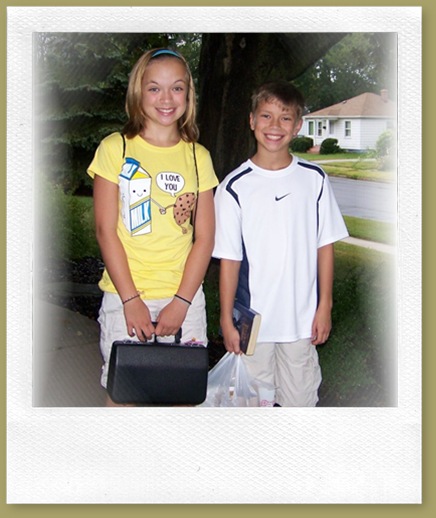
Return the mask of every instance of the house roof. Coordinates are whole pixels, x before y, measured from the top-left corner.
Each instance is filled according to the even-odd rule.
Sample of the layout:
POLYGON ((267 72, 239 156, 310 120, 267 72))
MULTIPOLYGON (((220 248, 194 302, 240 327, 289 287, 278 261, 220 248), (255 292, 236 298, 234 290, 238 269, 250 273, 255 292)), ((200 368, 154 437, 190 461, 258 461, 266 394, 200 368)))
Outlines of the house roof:
POLYGON ((396 106, 394 102, 387 98, 387 91, 382 91, 381 95, 368 92, 325 108, 306 114, 303 118, 336 117, 394 117, 396 112, 396 106))

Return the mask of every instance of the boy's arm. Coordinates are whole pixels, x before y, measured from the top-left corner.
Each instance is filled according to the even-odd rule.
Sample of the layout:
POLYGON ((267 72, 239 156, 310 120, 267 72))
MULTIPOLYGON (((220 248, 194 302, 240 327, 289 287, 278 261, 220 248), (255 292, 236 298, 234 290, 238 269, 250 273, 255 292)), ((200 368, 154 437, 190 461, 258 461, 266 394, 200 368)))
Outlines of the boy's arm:
POLYGON ((334 260, 334 245, 330 244, 318 249, 318 276, 319 298, 317 309, 312 326, 312 345, 318 345, 323 344, 328 338, 332 327, 331 320, 331 313, 333 302, 333 298, 332 294, 333 290, 334 260))
POLYGON ((223 335, 225 348, 229 352, 240 354, 240 337, 238 332, 233 323, 233 314, 234 302, 238 283, 239 273, 241 262, 233 260, 221 259, 220 264, 220 316, 220 322, 223 335))

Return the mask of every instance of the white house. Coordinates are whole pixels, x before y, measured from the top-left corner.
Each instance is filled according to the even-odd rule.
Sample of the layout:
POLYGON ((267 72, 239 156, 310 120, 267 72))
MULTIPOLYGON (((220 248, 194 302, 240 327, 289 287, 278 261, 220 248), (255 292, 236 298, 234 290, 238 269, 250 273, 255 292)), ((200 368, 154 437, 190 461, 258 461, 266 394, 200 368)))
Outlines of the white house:
POLYGON ((396 104, 388 98, 388 90, 382 90, 380 95, 372 93, 365 93, 323 109, 303 115, 303 125, 299 135, 307 136, 312 138, 315 146, 319 146, 327 138, 334 138, 338 140, 338 144, 343 150, 358 151, 365 151, 369 149, 375 149, 375 145, 380 135, 388 129, 393 129, 396 125, 396 104))

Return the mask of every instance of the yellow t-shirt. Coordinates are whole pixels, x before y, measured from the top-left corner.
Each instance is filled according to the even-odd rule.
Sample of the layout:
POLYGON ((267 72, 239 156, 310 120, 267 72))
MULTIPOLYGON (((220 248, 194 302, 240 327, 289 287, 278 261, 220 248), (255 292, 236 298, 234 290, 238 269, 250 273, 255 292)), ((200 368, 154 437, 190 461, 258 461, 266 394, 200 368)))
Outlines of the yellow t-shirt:
MULTIPOLYGON (((96 174, 119 185, 119 214, 117 231, 128 257, 129 265, 136 288, 143 293, 142 299, 157 299, 169 297, 176 293, 180 283, 187 258, 192 246, 193 232, 190 216, 197 197, 197 193, 213 189, 218 183, 209 153, 201 144, 194 145, 198 170, 198 186, 193 151, 193 145, 180 140, 176 146, 162 148, 151 145, 139 136, 126 140, 125 155, 123 159, 123 141, 120 133, 114 133, 102 140, 87 171, 93 179, 96 174)), ((106 269, 99 284, 101 290, 117 293, 106 269)))

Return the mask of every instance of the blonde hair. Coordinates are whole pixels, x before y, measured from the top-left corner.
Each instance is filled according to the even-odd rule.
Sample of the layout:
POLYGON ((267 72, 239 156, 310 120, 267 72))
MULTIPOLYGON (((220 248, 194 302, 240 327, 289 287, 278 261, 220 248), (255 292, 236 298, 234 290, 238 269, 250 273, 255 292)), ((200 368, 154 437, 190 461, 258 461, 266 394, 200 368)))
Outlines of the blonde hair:
POLYGON ((298 119, 302 118, 305 106, 305 102, 302 93, 292 84, 284 80, 269 81, 258 87, 252 96, 252 105, 251 110, 254 115, 258 107, 261 102, 271 102, 275 100, 278 101, 285 106, 294 108, 298 119))
POLYGON ((180 133, 182 139, 187 142, 197 142, 199 133, 196 121, 196 99, 194 81, 186 59, 179 53, 170 49, 160 48, 158 49, 153 49, 144 53, 135 64, 130 75, 126 97, 125 108, 128 119, 123 131, 127 138, 132 138, 139 134, 144 129, 146 122, 146 117, 142 107, 142 82, 145 71, 151 60, 178 59, 183 63, 186 69, 186 75, 188 87, 186 102, 187 102, 186 110, 178 122, 178 126, 180 133))

